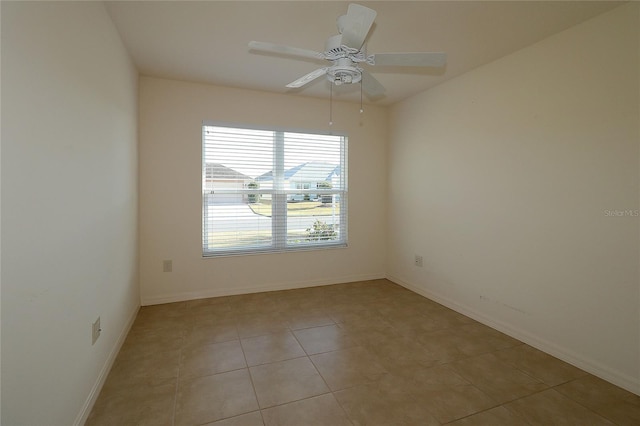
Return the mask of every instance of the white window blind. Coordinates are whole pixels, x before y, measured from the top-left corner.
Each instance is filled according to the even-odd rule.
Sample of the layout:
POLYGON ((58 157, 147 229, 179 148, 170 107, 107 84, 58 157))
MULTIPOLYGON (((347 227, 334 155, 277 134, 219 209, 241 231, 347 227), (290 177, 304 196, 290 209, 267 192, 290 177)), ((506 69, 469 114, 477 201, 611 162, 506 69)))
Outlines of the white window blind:
POLYGON ((347 137, 343 135, 330 135, 281 130, 244 128, 205 122, 203 126, 202 200, 202 234, 203 256, 210 256, 332 247, 344 247, 347 243, 347 137))

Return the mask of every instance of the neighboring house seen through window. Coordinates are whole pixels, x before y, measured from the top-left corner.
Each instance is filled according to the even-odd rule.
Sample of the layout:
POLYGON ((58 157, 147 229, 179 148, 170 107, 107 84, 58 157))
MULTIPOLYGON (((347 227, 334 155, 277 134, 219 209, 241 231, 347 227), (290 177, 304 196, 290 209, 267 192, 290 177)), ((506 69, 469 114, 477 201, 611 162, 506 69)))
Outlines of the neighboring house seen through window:
POLYGON ((203 124, 203 148, 202 181, 203 196, 202 213, 203 221, 202 232, 203 256, 210 256, 332 247, 344 247, 347 243, 347 137, 343 135, 332 135, 283 130, 247 128, 208 123, 203 124))

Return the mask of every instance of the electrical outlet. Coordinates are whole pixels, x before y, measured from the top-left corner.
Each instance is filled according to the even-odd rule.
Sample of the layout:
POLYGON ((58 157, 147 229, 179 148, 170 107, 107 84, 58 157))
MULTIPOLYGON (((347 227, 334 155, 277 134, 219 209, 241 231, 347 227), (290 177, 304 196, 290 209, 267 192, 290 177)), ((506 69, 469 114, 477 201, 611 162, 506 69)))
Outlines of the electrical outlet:
POLYGON ((423 257, 419 255, 416 254, 414 260, 414 262, 415 266, 422 267, 423 267, 423 257))
POLYGON ((100 317, 98 317, 94 323, 92 325, 92 345, 94 345, 99 337, 102 330, 101 331, 100 321, 100 317))
POLYGON ((172 272, 172 260, 164 260, 163 263, 163 272, 172 272))

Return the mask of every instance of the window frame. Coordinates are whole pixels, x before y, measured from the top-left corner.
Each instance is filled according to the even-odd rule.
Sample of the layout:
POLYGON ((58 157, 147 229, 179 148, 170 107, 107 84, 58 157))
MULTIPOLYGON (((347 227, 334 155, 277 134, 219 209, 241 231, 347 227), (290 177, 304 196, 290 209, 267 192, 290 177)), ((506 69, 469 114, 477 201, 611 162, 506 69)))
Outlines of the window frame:
POLYGON ((202 135, 201 191, 202 195, 201 214, 201 245, 203 258, 213 258, 231 256, 332 249, 348 247, 348 135, 342 132, 310 130, 305 129, 250 125, 234 123, 204 120, 201 125, 202 135), (215 190, 219 194, 241 194, 245 196, 252 194, 271 195, 272 204, 271 223, 272 227, 271 244, 267 246, 243 246, 220 249, 209 249, 207 220, 208 216, 208 204, 206 183, 207 175, 207 162, 205 133, 208 126, 271 132, 274 134, 273 159, 271 163, 273 178, 272 189, 251 189, 247 188, 231 190, 215 190), (311 188, 307 189, 287 188, 284 183, 286 141, 284 137, 285 133, 296 134, 303 134, 340 137, 340 176, 341 188, 337 189, 311 188), (320 197, 329 195, 333 196, 334 204, 337 196, 340 204, 338 231, 339 238, 335 240, 290 243, 287 225, 288 197, 301 194, 313 194, 320 197))

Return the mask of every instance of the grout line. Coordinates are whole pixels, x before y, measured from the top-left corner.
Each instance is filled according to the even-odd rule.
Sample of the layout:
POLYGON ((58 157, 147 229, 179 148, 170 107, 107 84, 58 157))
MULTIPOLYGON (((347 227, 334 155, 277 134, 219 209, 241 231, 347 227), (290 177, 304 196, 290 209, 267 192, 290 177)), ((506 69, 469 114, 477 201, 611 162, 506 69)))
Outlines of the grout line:
MULTIPOLYGON (((338 392, 336 391, 331 391, 331 394, 338 405, 341 409, 345 416, 351 423, 353 425, 355 425, 355 420, 351 418, 351 417, 342 404, 341 404, 339 399, 335 396, 335 392, 338 392)), ((345 389, 340 389, 343 390, 345 389)))
POLYGON ((314 395, 301 398, 281 403, 267 407, 263 408, 260 408, 260 411, 268 410, 279 407, 285 406, 290 404, 304 401, 323 396, 332 394, 331 390, 329 390, 329 391, 314 395))
POLYGON ((262 408, 260 408, 260 411, 267 410, 283 406, 290 404, 307 400, 322 396, 331 394, 332 393, 329 389, 329 391, 314 395, 308 396, 277 404, 262 408))
POLYGON ((240 346, 242 351, 245 362, 247 373, 249 376, 257 406, 264 426, 265 422, 264 416, 261 409, 259 399, 258 401, 257 393, 253 379, 247 359, 245 349, 242 344, 242 339, 239 339, 240 346))
POLYGON ((186 333, 184 330, 181 338, 180 353, 178 359, 178 369, 176 377, 175 391, 174 398, 174 402, 172 412, 172 423, 171 421, 172 426, 175 426, 176 416, 176 412, 178 395, 178 391, 180 384, 180 375, 182 364, 184 347, 186 343, 186 333))
MULTIPOLYGON (((515 370, 526 376, 531 378, 547 386, 546 388, 502 403, 498 406, 503 406, 512 402, 540 393, 550 390, 554 390, 563 396, 578 404, 584 408, 603 418, 615 423, 613 420, 585 405, 570 396, 558 391, 556 388, 566 384, 580 379, 584 376, 574 378, 555 385, 550 385, 541 379, 522 369, 512 362, 507 360, 505 363, 515 370)), ((499 349, 488 353, 493 353, 505 350, 509 350, 521 345, 517 345, 517 346, 499 349)), ((513 410, 509 410, 511 413, 520 417, 517 413, 513 412, 513 410)), ((458 373, 468 380, 462 373, 458 373)), ((480 412, 487 411, 488 410, 484 410, 480 412)), ((474 414, 481 413, 479 412, 474 414)))
POLYGON ((309 357, 305 354, 303 355, 296 356, 289 358, 283 359, 265 362, 258 364, 248 366, 247 368, 261 367, 262 366, 279 363, 289 361, 306 357, 309 357))
POLYGON ((337 325, 332 319, 332 322, 330 323, 314 325, 301 327, 293 328, 289 327, 289 328, 292 332, 294 331, 298 331, 307 330, 320 327, 334 326, 337 325))
POLYGON ((607 420, 614 424, 618 424, 614 420, 604 415, 599 413, 592 408, 584 404, 570 396, 563 393, 557 390, 556 388, 571 382, 582 379, 582 376, 557 385, 548 388, 553 390, 562 396, 569 399, 575 403, 597 415, 598 416, 607 420))
MULTIPOLYGON (((318 369, 313 360, 304 347, 299 341, 295 333, 291 332, 298 343, 303 349, 307 355, 307 357, 313 366, 316 371, 323 381, 326 387, 330 391, 326 394, 332 394, 331 395, 341 409, 346 418, 350 421, 353 426, 354 422, 353 421, 337 398, 336 397, 334 392, 329 385, 324 377, 318 369)), ((323 353, 335 352, 336 350, 332 351, 324 352, 323 353)), ((317 353, 312 355, 318 355, 317 353)), ((320 396, 319 394, 315 396, 320 396)))
MULTIPOLYGON (((443 424, 444 425, 448 425, 459 421, 465 419, 487 412, 494 409, 502 407, 508 410, 509 412, 520 420, 524 422, 528 425, 532 425, 528 421, 517 413, 511 410, 504 406, 504 405, 508 403, 504 403, 498 405, 481 410, 459 418, 457 418, 443 424)), ((513 401, 508 401, 511 402, 513 401)))

